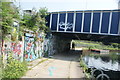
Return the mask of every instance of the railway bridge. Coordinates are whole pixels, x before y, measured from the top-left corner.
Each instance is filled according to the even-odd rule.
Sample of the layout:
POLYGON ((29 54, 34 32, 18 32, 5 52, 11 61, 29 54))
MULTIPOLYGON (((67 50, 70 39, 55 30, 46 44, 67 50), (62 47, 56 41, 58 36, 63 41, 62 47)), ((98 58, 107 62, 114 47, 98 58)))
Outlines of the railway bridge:
MULTIPOLYGON (((118 10, 94 10, 74 11, 70 11, 54 12, 50 12, 49 16, 47 16, 47 22, 48 20, 47 26, 51 29, 52 35, 57 37, 56 41, 61 41, 66 43, 67 44, 66 42, 70 42, 72 39, 87 40, 101 41, 106 43, 109 42, 115 42, 119 43, 120 41, 120 9, 116 9, 118 10)), ((60 45, 63 46, 63 44, 60 45)))

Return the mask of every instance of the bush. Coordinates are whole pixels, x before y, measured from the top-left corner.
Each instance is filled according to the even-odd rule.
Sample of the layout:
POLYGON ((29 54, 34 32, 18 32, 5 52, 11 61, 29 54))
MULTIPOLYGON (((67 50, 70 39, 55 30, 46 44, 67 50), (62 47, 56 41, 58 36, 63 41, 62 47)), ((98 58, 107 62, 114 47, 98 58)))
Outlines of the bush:
POLYGON ((8 63, 5 69, 3 69, 3 73, 2 76, 3 80, 9 79, 13 79, 22 77, 25 73, 27 70, 27 66, 26 62, 21 62, 17 60, 14 59, 10 56, 8 59, 8 63))
POLYGON ((82 67, 85 73, 88 69, 87 66, 81 58, 80 65, 80 67, 82 67))
POLYGON ((120 48, 120 44, 116 43, 111 43, 111 45, 115 48, 120 48))

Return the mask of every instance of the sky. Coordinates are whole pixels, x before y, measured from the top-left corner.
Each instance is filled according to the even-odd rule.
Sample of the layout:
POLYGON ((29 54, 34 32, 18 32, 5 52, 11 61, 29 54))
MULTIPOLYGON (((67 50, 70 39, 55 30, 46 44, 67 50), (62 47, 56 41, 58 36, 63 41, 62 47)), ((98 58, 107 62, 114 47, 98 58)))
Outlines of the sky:
POLYGON ((84 10, 105 10, 118 9, 118 4, 117 0, 16 0, 16 2, 17 6, 19 1, 20 2, 20 6, 22 10, 31 10, 34 6, 37 10, 41 7, 44 7, 48 8, 48 12, 68 11, 84 10))

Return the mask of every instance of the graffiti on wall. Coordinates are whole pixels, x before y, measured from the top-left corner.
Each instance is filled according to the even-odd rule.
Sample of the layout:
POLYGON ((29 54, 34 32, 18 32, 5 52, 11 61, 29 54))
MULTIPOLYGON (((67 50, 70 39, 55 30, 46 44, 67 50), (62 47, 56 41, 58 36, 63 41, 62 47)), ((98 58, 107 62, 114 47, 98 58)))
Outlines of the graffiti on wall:
POLYGON ((25 47, 25 58, 27 61, 31 61, 37 59, 38 57, 42 57, 43 55, 43 42, 39 41, 41 40, 35 41, 34 36, 33 34, 27 33, 26 32, 25 41, 25 45, 24 43, 25 47))
POLYGON ((44 55, 50 56, 54 54, 55 54, 55 50, 54 47, 56 46, 53 46, 54 42, 52 37, 48 37, 50 38, 44 40, 44 55))
POLYGON ((3 59, 2 60, 4 68, 5 68, 5 65, 6 67, 8 57, 11 52, 10 47, 10 43, 5 41, 3 41, 2 51, 2 55, 3 59))
POLYGON ((6 64, 7 62, 8 57, 11 52, 12 54, 12 56, 16 59, 22 61, 23 61, 24 58, 26 61, 31 61, 36 59, 40 57, 42 57, 46 55, 49 56, 53 54, 54 52, 53 47, 52 43, 53 45, 53 41, 48 38, 48 39, 45 38, 45 34, 41 34, 41 32, 38 36, 38 40, 35 40, 35 35, 29 33, 25 33, 25 35, 23 39, 22 37, 22 41, 4 41, 4 43, 1 43, 2 49, 1 47, 2 53, 0 56, 3 56, 3 64, 6 64))
POLYGON ((13 57, 18 60, 23 61, 23 51, 22 47, 23 49, 22 41, 18 41, 20 42, 15 43, 17 42, 12 42, 11 45, 11 49, 13 53, 13 57))
MULTIPOLYGON (((23 53, 22 46, 22 42, 14 42, 8 41, 4 41, 2 47, 2 55, 1 55, 3 58, 2 62, 3 62, 5 68, 8 58, 8 56, 11 54, 14 58, 15 59, 22 61, 23 61, 23 53)), ((2 43, 1 42, 1 44, 2 44, 2 43)))
POLYGON ((36 59, 36 58, 34 50, 34 38, 32 34, 30 34, 26 33, 25 40, 25 45, 24 43, 25 47, 25 58, 27 61, 31 61, 35 59, 36 59))

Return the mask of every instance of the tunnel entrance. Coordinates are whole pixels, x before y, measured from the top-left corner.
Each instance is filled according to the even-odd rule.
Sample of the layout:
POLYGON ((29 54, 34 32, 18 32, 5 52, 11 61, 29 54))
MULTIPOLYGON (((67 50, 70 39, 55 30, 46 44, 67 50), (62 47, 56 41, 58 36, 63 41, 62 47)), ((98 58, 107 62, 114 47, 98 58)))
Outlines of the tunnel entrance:
MULTIPOLYGON (((69 54, 73 52, 75 52, 73 53, 80 52, 81 54, 82 49, 86 49, 84 50, 88 49, 88 50, 95 47, 96 49, 96 47, 98 48, 102 48, 104 49, 105 45, 104 47, 100 44, 102 43, 104 46, 104 42, 106 46, 107 45, 111 45, 111 43, 119 43, 120 37, 116 36, 112 37, 114 36, 95 35, 89 34, 79 34, 75 33, 77 34, 67 33, 54 33, 56 32, 52 33, 52 35, 53 37, 51 41, 53 41, 53 49, 55 50, 55 54, 64 54, 62 53, 66 54, 69 53, 69 54), (80 43, 76 43, 73 41, 76 41, 80 43), (86 42, 86 43, 83 42, 87 41, 86 42), (95 43, 96 42, 98 43, 95 43)), ((108 46, 107 46, 105 47, 110 47, 108 46)))
POLYGON ((52 35, 54 36, 52 41, 55 41, 53 43, 54 51, 55 49, 55 54, 58 54, 56 55, 61 54, 65 56, 72 55, 70 56, 74 55, 78 55, 78 57, 81 53, 82 55, 82 49, 76 48, 76 44, 77 45, 74 41, 74 39, 61 36, 57 35, 52 35))

